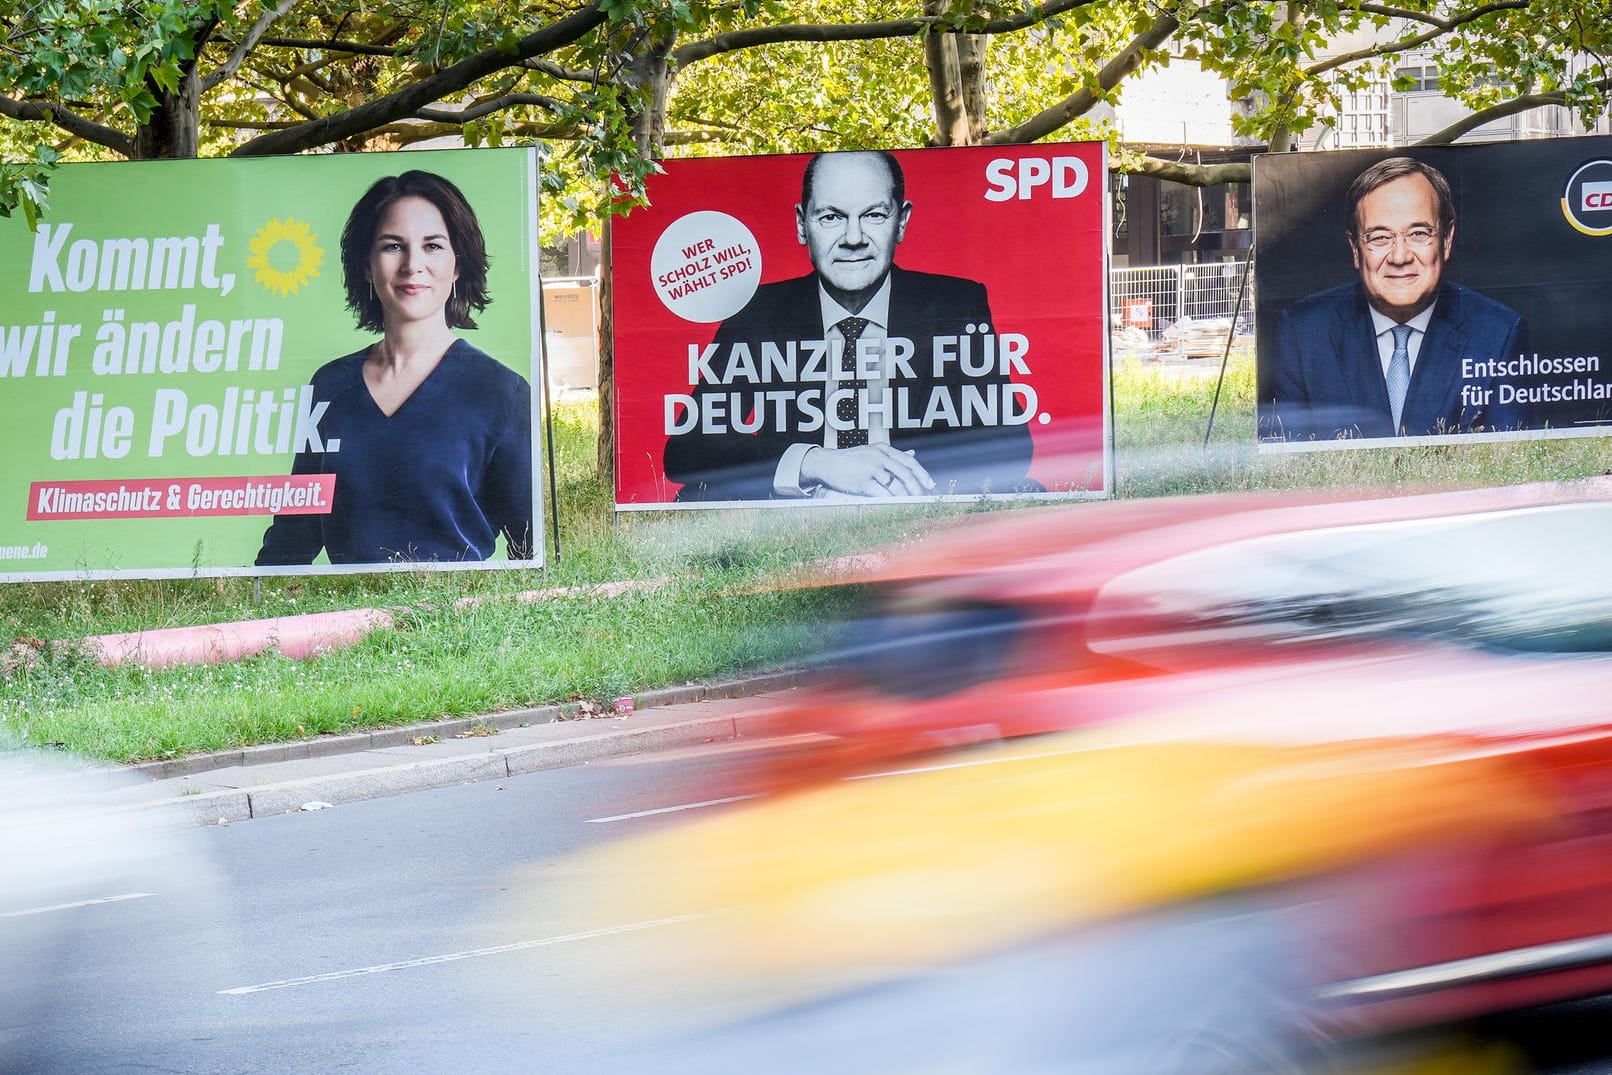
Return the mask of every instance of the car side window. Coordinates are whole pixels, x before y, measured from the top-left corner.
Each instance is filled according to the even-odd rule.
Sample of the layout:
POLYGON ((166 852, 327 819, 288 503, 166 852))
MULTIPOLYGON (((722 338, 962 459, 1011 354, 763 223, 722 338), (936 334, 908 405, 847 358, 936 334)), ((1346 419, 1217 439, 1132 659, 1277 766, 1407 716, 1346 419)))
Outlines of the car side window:
POLYGON ((1608 535, 1612 535, 1612 504, 1588 503, 1525 508, 1424 519, 1303 530, 1214 546, 1126 573, 1105 585, 1093 610, 1100 615, 1107 608, 1141 609, 1160 626, 1206 632, 1199 640, 1217 637, 1270 643, 1320 641, 1362 637, 1417 637, 1523 652, 1612 653, 1612 557, 1607 554, 1608 535))

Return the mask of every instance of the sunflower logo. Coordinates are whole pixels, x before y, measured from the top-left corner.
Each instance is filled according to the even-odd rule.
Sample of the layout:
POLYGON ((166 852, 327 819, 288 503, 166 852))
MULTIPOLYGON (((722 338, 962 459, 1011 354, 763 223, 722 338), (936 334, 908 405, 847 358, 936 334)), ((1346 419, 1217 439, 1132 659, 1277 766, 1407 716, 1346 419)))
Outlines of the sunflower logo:
POLYGON ((324 259, 324 250, 315 244, 318 237, 311 232, 308 223, 289 218, 269 220, 248 243, 251 254, 246 265, 256 270, 255 281, 283 296, 294 293, 318 275, 324 259))

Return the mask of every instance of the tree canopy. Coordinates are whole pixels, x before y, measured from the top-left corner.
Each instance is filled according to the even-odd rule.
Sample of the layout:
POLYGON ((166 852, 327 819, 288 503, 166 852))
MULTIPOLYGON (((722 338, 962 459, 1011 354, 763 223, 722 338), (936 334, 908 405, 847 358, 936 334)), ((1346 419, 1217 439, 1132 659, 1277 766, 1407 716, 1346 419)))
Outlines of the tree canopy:
MULTIPOLYGON (((47 205, 49 172, 60 159, 172 158, 388 149, 448 136, 472 145, 535 141, 548 154, 542 215, 551 236, 596 221, 633 198, 663 155, 1011 143, 1107 136, 1114 168, 1201 186, 1248 179, 1248 164, 1203 165, 1152 157, 1119 143, 1107 117, 1129 83, 1173 62, 1194 61, 1225 79, 1240 135, 1277 149, 1318 121, 1346 92, 1385 77, 1403 54, 1437 50, 1442 90, 1469 105, 1472 114, 1429 140, 1452 141, 1477 124, 1540 104, 1563 105, 1590 124, 1607 109, 1610 0, 869 0, 852 7, 830 0, 157 0, 0 0, 0 216, 22 210, 32 227, 47 205)), ((611 354, 601 354, 600 466, 611 465, 611 354)))
MULTIPOLYGON (((1448 142, 1483 121, 1540 104, 1563 104, 1591 123, 1607 107, 1609 34, 1604 0, 1408 0, 1403 4, 1301 0, 1279 3, 1232 0, 867 0, 852 10, 826 0, 484 0, 462 3, 242 0, 238 2, 37 0, 0 4, 0 119, 0 212, 43 206, 49 169, 60 157, 162 158, 390 148, 454 134, 473 144, 542 139, 567 166, 549 179, 556 204, 577 220, 598 212, 605 176, 636 185, 662 154, 1018 142, 1109 135, 1101 106, 1119 100, 1127 82, 1169 63, 1192 59, 1226 79, 1242 135, 1277 146, 1317 121, 1340 92, 1383 75, 1403 52, 1437 48, 1444 90, 1472 107, 1471 117, 1434 137, 1448 142)), ((1199 166, 1146 157, 1116 145, 1115 167, 1202 185, 1246 177, 1246 168, 1199 166)))

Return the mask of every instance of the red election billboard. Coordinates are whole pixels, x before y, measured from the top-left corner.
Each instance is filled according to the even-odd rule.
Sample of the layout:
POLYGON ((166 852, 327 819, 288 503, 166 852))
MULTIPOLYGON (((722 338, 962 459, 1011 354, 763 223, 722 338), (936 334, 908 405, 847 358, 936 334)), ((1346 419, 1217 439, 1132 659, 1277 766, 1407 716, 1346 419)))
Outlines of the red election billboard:
POLYGON ((1107 496, 1112 488, 1106 322, 1106 169, 1102 143, 673 160, 648 185, 650 204, 617 221, 612 240, 616 405, 618 509, 927 500, 945 498, 1107 496))

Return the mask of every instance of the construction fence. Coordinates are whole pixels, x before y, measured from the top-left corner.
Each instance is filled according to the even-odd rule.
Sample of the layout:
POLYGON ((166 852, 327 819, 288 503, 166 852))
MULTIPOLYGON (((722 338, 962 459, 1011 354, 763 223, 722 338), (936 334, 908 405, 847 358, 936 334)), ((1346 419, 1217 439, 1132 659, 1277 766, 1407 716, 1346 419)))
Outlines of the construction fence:
POLYGON ((1230 336, 1252 336, 1254 303, 1253 278, 1246 260, 1209 263, 1117 269, 1110 273, 1110 311, 1115 353, 1150 351, 1179 351, 1193 357, 1222 353, 1230 336))

